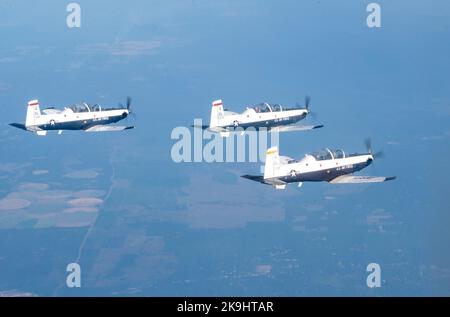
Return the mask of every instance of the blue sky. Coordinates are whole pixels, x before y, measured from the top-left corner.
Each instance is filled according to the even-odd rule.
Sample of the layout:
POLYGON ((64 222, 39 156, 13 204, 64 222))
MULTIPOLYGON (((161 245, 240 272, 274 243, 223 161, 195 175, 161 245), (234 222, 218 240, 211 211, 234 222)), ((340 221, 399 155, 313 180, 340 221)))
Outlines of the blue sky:
POLYGON ((374 295, 449 295, 450 257, 446 251, 449 239, 448 156, 450 101, 450 42, 450 6, 447 1, 378 1, 382 9, 382 28, 372 30, 366 26, 366 1, 133 1, 129 4, 106 1, 77 1, 81 6, 81 29, 67 29, 65 1, 43 1, 37 6, 24 1, 0 1, 0 104, 2 111, 0 141, 0 237, 0 291, 52 295, 374 295), (329 184, 306 184, 300 189, 293 187, 282 193, 238 178, 239 174, 258 173, 259 164, 176 164, 170 159, 171 131, 175 126, 189 126, 195 118, 209 119, 210 102, 220 97, 232 111, 263 101, 291 104, 303 101, 305 93, 312 96, 311 106, 325 128, 312 132, 281 135, 281 153, 294 157, 328 146, 355 152, 364 150, 363 139, 370 136, 376 149, 383 149, 387 157, 363 172, 369 175, 398 175, 396 182, 366 186, 333 187, 329 184), (137 129, 120 134, 100 134, 68 133, 41 138, 9 127, 8 123, 24 120, 27 100, 38 98, 43 106, 59 107, 81 101, 115 106, 129 95, 133 97, 137 129), (65 289, 65 265, 75 260, 85 237, 81 260, 86 282, 80 290, 65 289), (365 286, 365 266, 372 261, 381 263, 384 283, 380 289, 370 290, 365 286), (16 209, 2 208, 5 199, 14 199, 16 209))

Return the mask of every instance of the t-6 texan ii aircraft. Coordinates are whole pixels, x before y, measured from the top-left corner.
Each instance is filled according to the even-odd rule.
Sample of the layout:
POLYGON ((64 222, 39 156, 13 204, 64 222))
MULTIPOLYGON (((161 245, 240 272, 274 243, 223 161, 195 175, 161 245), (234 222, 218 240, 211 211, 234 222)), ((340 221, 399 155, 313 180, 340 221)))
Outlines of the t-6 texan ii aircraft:
POLYGON ((382 156, 382 152, 372 153, 371 145, 368 139, 366 143, 368 149, 368 153, 358 154, 348 154, 341 150, 335 150, 325 149, 316 153, 306 154, 304 158, 298 161, 286 156, 280 156, 277 147, 270 148, 266 153, 266 160, 263 176, 247 175, 243 175, 242 177, 265 184, 271 185, 277 189, 285 189, 288 183, 298 183, 299 188, 303 182, 311 182, 326 181, 333 184, 364 183, 368 183, 383 182, 395 179, 395 177, 387 177, 357 176, 352 174, 368 166, 377 158, 382 156))
POLYGON ((48 131, 56 130, 60 134, 65 130, 83 130, 86 132, 95 132, 120 131, 134 128, 134 126, 110 126, 107 124, 115 123, 128 117, 131 113, 131 100, 128 96, 126 108, 119 104, 119 107, 113 108, 102 108, 99 104, 91 105, 86 103, 82 103, 66 107, 62 110, 51 108, 43 109, 41 112, 38 100, 32 100, 28 102, 28 106, 25 124, 19 123, 11 123, 10 125, 17 128, 35 133, 40 136, 45 136, 48 131))
POLYGON ((323 127, 323 125, 293 125, 304 118, 311 113, 309 109, 310 97, 307 95, 304 108, 297 105, 296 107, 286 107, 279 104, 270 104, 265 102, 247 108, 244 112, 240 113, 224 110, 222 100, 216 100, 212 103, 210 123, 209 126, 193 126, 198 128, 207 129, 212 132, 220 133, 221 136, 228 137, 233 132, 242 132, 248 128, 253 128, 257 130, 265 129, 269 132, 276 132, 299 131, 310 130, 323 127))

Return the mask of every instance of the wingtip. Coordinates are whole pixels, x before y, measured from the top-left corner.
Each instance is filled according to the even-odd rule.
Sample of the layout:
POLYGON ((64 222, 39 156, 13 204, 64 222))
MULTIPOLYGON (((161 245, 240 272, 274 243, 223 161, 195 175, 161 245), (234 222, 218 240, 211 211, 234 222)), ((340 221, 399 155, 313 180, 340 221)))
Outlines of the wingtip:
POLYGON ((398 177, 394 176, 389 176, 391 177, 386 177, 385 181, 389 181, 394 180, 398 177))
POLYGON ((320 125, 313 126, 315 127, 312 129, 316 129, 324 127, 324 125, 322 124, 320 125))

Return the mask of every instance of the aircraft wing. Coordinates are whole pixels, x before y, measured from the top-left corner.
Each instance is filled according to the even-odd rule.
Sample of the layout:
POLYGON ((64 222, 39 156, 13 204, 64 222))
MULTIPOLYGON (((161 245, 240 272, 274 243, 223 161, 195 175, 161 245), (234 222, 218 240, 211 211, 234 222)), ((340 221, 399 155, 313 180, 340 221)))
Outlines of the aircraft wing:
POLYGON ((329 182, 329 183, 338 184, 359 183, 374 183, 383 182, 393 180, 397 177, 382 177, 364 176, 344 175, 337 177, 330 181, 329 182))
POLYGON ((120 126, 102 125, 98 125, 94 126, 85 130, 85 132, 104 132, 121 131, 125 130, 132 129, 135 127, 133 126, 120 126))
POLYGON ((286 125, 288 126, 283 126, 275 127, 270 129, 270 132, 284 132, 303 131, 315 129, 324 127, 322 125, 286 125))

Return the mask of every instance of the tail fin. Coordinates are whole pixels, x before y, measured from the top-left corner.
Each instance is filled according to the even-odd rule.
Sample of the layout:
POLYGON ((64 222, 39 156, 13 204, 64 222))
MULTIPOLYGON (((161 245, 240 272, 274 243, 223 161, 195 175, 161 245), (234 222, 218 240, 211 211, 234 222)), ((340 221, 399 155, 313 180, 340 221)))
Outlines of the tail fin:
POLYGON ((220 122, 222 118, 223 120, 224 115, 223 106, 222 100, 217 100, 213 101, 211 110, 210 127, 215 127, 220 126, 220 122))
POLYGON ((268 149, 266 153, 265 165, 264 172, 264 179, 267 179, 272 178, 277 176, 280 166, 280 159, 279 154, 278 147, 275 146, 268 149))
POLYGON ((39 118, 41 114, 38 100, 32 100, 28 102, 28 106, 26 120, 25 125, 26 127, 36 125, 36 118, 39 118))

